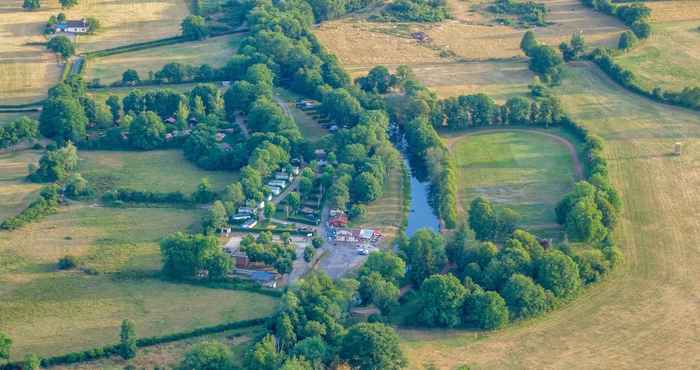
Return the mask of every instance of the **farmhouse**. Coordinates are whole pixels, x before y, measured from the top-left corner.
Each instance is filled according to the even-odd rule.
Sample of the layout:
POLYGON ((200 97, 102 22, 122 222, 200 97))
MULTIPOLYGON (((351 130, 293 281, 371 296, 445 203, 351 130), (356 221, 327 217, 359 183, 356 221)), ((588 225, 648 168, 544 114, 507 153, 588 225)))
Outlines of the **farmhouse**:
POLYGON ((86 18, 79 20, 67 20, 63 22, 58 23, 51 26, 53 33, 59 33, 61 32, 66 33, 73 33, 82 34, 87 33, 89 29, 89 25, 86 18))

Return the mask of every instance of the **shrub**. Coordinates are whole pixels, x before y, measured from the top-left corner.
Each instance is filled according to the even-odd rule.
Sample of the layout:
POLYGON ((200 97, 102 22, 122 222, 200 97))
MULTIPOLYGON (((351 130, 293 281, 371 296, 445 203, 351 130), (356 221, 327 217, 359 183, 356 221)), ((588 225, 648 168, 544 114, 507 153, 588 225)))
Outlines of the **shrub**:
POLYGON ((78 258, 74 256, 68 255, 66 255, 58 260, 57 267, 59 270, 63 270, 72 269, 78 266, 78 258))

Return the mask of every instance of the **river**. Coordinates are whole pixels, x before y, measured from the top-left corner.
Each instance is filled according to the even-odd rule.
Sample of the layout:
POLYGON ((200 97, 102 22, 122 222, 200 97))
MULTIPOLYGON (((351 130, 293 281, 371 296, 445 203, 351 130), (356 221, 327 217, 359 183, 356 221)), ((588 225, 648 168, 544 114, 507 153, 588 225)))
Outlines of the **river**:
POLYGON ((439 220, 429 203, 429 181, 421 181, 415 176, 413 168, 411 168, 408 160, 405 160, 406 165, 411 169, 411 201, 409 209, 408 219, 406 231, 407 236, 410 237, 418 230, 422 228, 428 228, 436 232, 440 230, 440 225, 439 220))

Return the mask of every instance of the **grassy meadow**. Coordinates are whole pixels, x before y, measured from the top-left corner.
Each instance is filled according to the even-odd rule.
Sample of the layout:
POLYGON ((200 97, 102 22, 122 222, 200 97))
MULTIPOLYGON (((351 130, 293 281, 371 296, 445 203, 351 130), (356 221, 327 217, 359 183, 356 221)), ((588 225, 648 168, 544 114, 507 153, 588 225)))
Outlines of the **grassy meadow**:
POLYGON ((286 89, 278 88, 275 92, 280 100, 280 103, 284 104, 284 107, 295 121, 304 137, 312 141, 316 141, 329 134, 329 131, 321 126, 319 122, 311 116, 310 112, 308 113, 296 107, 296 101, 303 97, 286 89))
POLYGON ((4 220, 17 214, 22 210, 33 200, 38 197, 38 192, 41 185, 28 182, 24 180, 28 174, 28 165, 32 163, 37 163, 40 156, 39 151, 22 151, 20 152, 10 152, 0 153, 0 221, 4 220))
POLYGON ((119 323, 125 318, 134 320, 138 336, 160 335, 228 321, 252 318, 268 314, 274 307, 274 299, 256 294, 170 283, 159 279, 160 257, 157 241, 162 237, 176 231, 195 230, 202 211, 158 208, 106 208, 76 204, 60 208, 58 213, 19 230, 0 233, 0 308, 0 330, 9 334, 14 339, 13 358, 20 358, 29 351, 47 356, 117 342, 119 323), (56 260, 65 255, 73 255, 79 258, 78 270, 58 271, 55 267, 56 260))
POLYGON ((152 0, 148 1, 134 0, 83 0, 76 6, 66 10, 62 10, 57 0, 42 0, 40 10, 29 12, 22 9, 23 0, 5 0, 0 3, 0 37, 2 41, 0 48, 0 86, 4 86, 0 93, 0 104, 20 104, 45 98, 47 89, 58 81, 64 67, 53 53, 48 53, 42 45, 27 45, 27 43, 46 42, 46 38, 43 34, 43 28, 50 16, 61 12, 65 13, 68 19, 78 19, 84 17, 95 17, 101 22, 102 30, 96 35, 79 36, 77 42, 77 52, 81 52, 97 50, 178 35, 180 31, 180 21, 189 14, 186 0, 152 0))
POLYGON ((557 203, 572 188, 576 178, 574 161, 567 147, 555 135, 561 134, 558 130, 540 131, 511 130, 506 129, 477 131, 464 135, 449 135, 448 141, 457 171, 458 196, 459 208, 465 215, 470 203, 475 197, 481 196, 491 200, 498 207, 509 207, 520 214, 522 226, 536 233, 549 236, 559 231, 554 210, 557 203))
POLYGON ((79 151, 79 171, 99 192, 120 187, 145 191, 168 192, 181 191, 185 193, 192 193, 203 178, 207 178, 214 189, 220 190, 237 179, 238 173, 226 171, 207 171, 201 169, 186 159, 181 150, 156 150, 150 151, 79 151))
POLYGON ((700 183, 700 173, 697 166, 700 161, 700 116, 695 112, 656 103, 622 89, 591 65, 567 69, 567 78, 559 89, 566 110, 578 121, 606 139, 606 155, 609 159, 611 179, 622 195, 624 210, 615 237, 625 256, 625 263, 605 281, 591 288, 573 302, 543 317, 495 333, 479 333, 464 331, 402 331, 403 347, 414 370, 429 362, 440 368, 451 369, 463 364, 475 369, 518 368, 683 368, 700 361, 700 348, 696 340, 698 333, 697 281, 700 277, 700 251, 695 240, 700 224, 695 215, 700 199, 694 190, 700 183), (675 141, 684 142, 684 154, 679 157, 670 156, 675 141))
POLYGON ((202 41, 190 42, 165 46, 89 60, 87 64, 86 75, 86 80, 91 81, 98 78, 102 84, 110 84, 116 81, 121 81, 122 73, 127 69, 133 69, 137 71, 142 79, 148 78, 149 72, 155 73, 168 63, 176 62, 184 64, 199 65, 208 64, 214 67, 222 67, 236 51, 241 38, 237 35, 214 37, 202 41))
POLYGON ((400 167, 391 170, 388 177, 385 181, 383 193, 381 197, 367 205, 367 214, 360 219, 351 223, 352 227, 368 227, 380 229, 386 240, 392 240, 397 234, 403 218, 403 175, 400 167))
POLYGON ((634 72, 643 86, 649 89, 659 86, 671 90, 680 90, 688 86, 700 86, 700 3, 691 1, 669 1, 665 2, 652 2, 645 4, 652 9, 652 34, 648 39, 641 42, 631 50, 616 59, 624 67, 634 72))

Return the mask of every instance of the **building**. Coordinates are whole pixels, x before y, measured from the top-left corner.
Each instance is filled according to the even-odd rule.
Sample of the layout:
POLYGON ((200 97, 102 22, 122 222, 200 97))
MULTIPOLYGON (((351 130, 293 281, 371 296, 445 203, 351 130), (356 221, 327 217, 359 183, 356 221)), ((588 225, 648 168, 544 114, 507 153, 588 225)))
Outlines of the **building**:
POLYGON ((241 207, 238 209, 238 213, 241 214, 247 214, 252 215, 256 213, 254 209, 249 207, 241 207))
POLYGON ((89 32, 89 25, 86 18, 79 20, 68 20, 55 24, 51 27, 54 33, 70 33, 83 34, 89 32))
POLYGON ((252 215, 247 213, 238 213, 233 215, 229 217, 229 222, 235 224, 244 222, 248 220, 252 219, 252 215))
POLYGON ((337 227, 344 227, 348 224, 348 220, 347 216, 343 213, 339 213, 334 216, 331 217, 328 222, 330 226, 337 227))
POLYGON ((285 172, 277 172, 275 175, 275 180, 279 180, 291 182, 293 179, 293 175, 289 173, 285 172))
POLYGON ((257 220, 253 219, 248 219, 250 220, 245 221, 242 225, 243 228, 250 229, 254 228, 257 224, 257 220))
POLYGON ((283 190, 279 187, 278 186, 266 185, 266 188, 275 196, 279 195, 282 191, 283 190))
POLYGON ((273 186, 278 187, 283 189, 286 188, 287 184, 287 182, 283 180, 272 180, 267 183, 268 186, 273 186))

